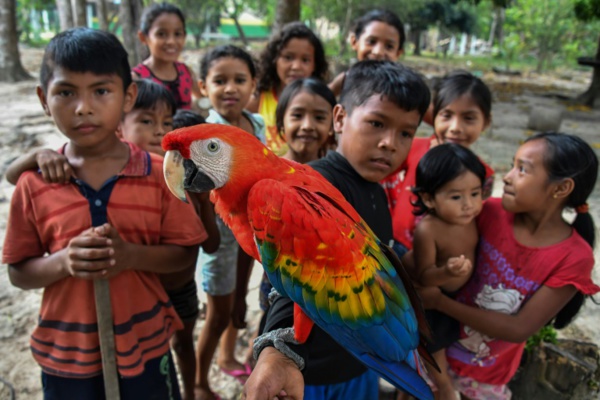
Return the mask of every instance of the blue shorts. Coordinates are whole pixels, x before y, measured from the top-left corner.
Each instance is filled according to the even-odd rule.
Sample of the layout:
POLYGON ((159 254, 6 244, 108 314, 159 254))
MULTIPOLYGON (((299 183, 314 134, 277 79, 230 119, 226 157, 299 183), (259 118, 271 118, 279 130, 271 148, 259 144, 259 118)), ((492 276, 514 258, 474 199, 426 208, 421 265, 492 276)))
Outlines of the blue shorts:
MULTIPOLYGON (((120 397, 124 400, 136 400, 140 399, 155 400, 181 400, 181 395, 179 389, 177 377, 170 351, 164 355, 151 360, 146 363, 144 371, 141 375, 129 378, 119 377, 120 397)), ((44 396, 44 400, 105 400, 105 391, 102 375, 83 379, 59 377, 42 372, 41 378, 44 396)))
POLYGON ((197 270, 201 271, 202 277, 201 277, 203 289, 208 295, 215 296, 219 296, 228 295, 234 292, 236 284, 237 262, 238 250, 239 246, 231 230, 225 224, 220 217, 216 216, 217 225, 220 235, 220 245, 217 251, 211 254, 201 253, 198 261, 200 266, 197 270))
POLYGON ((369 369, 363 374, 349 381, 337 384, 321 385, 305 385, 304 398, 312 400, 337 400, 341 399, 368 400, 378 399, 379 395, 379 376, 374 372, 369 369))

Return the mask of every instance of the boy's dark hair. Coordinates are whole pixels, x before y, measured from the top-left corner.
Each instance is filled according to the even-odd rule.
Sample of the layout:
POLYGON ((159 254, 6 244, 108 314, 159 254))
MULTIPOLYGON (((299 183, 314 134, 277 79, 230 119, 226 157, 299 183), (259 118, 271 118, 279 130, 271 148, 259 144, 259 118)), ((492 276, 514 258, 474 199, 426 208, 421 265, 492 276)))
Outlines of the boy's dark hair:
POLYGON ((201 80, 205 81, 213 62, 222 58, 228 57, 238 59, 246 63, 250 72, 252 78, 256 78, 256 69, 252 56, 242 49, 232 45, 223 45, 215 48, 204 55, 201 60, 200 67, 200 71, 199 75, 201 80))
POLYGON ((284 125, 284 116, 289 104, 295 97, 299 93, 305 91, 311 94, 319 96, 329 103, 333 109, 337 103, 335 96, 326 84, 321 80, 314 78, 302 78, 294 81, 288 85, 286 87, 282 92, 277 105, 276 112, 276 124, 278 132, 282 133, 284 125))
POLYGON ((177 109, 177 104, 171 92, 164 86, 148 79, 136 80, 138 91, 135 103, 133 109, 138 109, 149 110, 154 108, 158 104, 163 103, 170 108, 172 114, 174 114, 177 109))
POLYGON ((110 75, 115 74, 119 76, 123 82, 124 91, 128 88, 132 81, 130 67, 128 60, 128 54, 120 42, 113 34, 106 32, 83 27, 77 27, 59 33, 51 40, 46 49, 43 57, 40 74, 40 81, 42 89, 46 93, 55 68, 59 67, 74 72, 82 73, 89 72, 99 75, 110 75))
POLYGON ((401 65, 390 61, 370 60, 364 60, 353 65, 346 74, 339 102, 344 108, 348 114, 351 114, 354 108, 363 105, 372 95, 379 95, 394 103, 403 110, 407 111, 418 110, 421 120, 430 105, 430 93, 428 87, 420 76, 410 68, 401 65))
POLYGON ((385 9, 377 9, 370 11, 361 17, 355 20, 354 24, 351 30, 357 40, 362 35, 369 24, 376 21, 385 23, 393 27, 398 31, 399 37, 399 49, 403 49, 405 41, 405 34, 404 25, 398 16, 394 13, 385 9))
POLYGON ((445 143, 432 148, 422 157, 418 164, 416 172, 416 181, 415 186, 412 190, 418 199, 413 203, 414 208, 413 214, 418 215, 423 215, 429 211, 422 198, 422 194, 425 193, 433 197, 439 189, 465 172, 470 171, 478 177, 483 187, 486 174, 485 167, 478 157, 469 149, 454 143, 445 143))
POLYGON ((314 32, 301 22, 292 22, 283 26, 282 30, 276 36, 272 37, 260 56, 259 61, 259 78, 257 88, 258 92, 266 91, 278 86, 281 82, 277 74, 276 65, 276 61, 279 56, 281 51, 291 39, 305 39, 309 41, 314 49, 314 60, 315 68, 311 76, 324 80, 328 70, 328 63, 326 59, 324 49, 320 39, 316 36, 314 32))
POLYGON ((163 2, 164 3, 156 3, 151 5, 144 10, 141 17, 140 26, 140 30, 146 35, 148 35, 154 21, 161 15, 165 13, 173 14, 179 17, 183 25, 185 32, 185 18, 182 12, 179 8, 172 4, 163 2))
MULTIPOLYGON (((577 136, 553 132, 548 132, 537 134, 526 139, 525 143, 536 140, 543 140, 547 146, 543 158, 544 166, 551 182, 555 182, 569 178, 574 181, 574 188, 567 200, 565 207, 576 208, 586 204, 587 200, 594 188, 598 174, 598 159, 592 148, 582 139, 577 136)), ((554 319, 553 326, 558 329, 566 327, 573 319, 583 304, 586 297, 578 290, 576 295, 559 311, 554 319)), ((572 224, 573 228, 593 249, 595 245, 595 225, 590 212, 578 212, 572 224)))
POLYGON ((487 122, 489 122, 491 118, 492 94, 488 87, 484 82, 467 71, 461 70, 457 70, 447 75, 438 82, 434 90, 433 105, 433 118, 435 118, 441 110, 465 94, 469 95, 481 110, 487 122))
POLYGON ((173 129, 177 129, 206 123, 205 119, 200 115, 192 111, 188 110, 178 109, 173 118, 173 129))

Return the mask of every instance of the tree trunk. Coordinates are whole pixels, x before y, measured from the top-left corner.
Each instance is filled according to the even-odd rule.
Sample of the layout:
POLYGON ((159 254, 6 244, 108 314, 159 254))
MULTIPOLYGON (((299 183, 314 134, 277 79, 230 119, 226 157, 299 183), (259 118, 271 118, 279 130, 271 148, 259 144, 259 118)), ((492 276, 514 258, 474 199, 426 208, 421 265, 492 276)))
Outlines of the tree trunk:
POLYGON ((418 56, 422 55, 421 54, 421 39, 422 31, 420 30, 415 30, 412 32, 414 44, 414 50, 413 55, 418 56))
POLYGON ((230 15, 230 16, 233 20, 239 35, 240 39, 242 42, 244 46, 248 46, 248 41, 239 22, 238 17, 239 17, 236 13, 235 15, 231 14, 230 15))
POLYGON ((136 48, 137 59, 139 63, 140 62, 149 57, 149 52, 146 46, 145 47, 137 37, 137 34, 140 29, 140 24, 142 12, 144 7, 141 0, 130 0, 132 8, 133 30, 134 41, 136 48))
POLYGON ((340 54, 345 54, 347 48, 348 42, 348 34, 349 34, 352 21, 353 5, 353 1, 348 1, 346 12, 343 25, 340 30, 340 54))
POLYGON ((297 21, 300 19, 300 0, 278 0, 277 5, 275 18, 275 22, 273 26, 273 30, 272 34, 277 34, 282 28, 286 24, 290 22, 297 21))
POLYGON ((496 34, 496 30, 498 22, 498 13, 497 11, 498 7, 494 5, 494 8, 492 12, 492 21, 490 29, 488 42, 487 47, 491 50, 493 45, 495 36, 496 34))
POLYGON ((73 27, 73 17, 72 6, 70 0, 56 0, 56 5, 58 10, 60 26, 60 31, 64 31, 73 27))
POLYGON ((136 35, 137 31, 133 11, 133 2, 136 0, 121 0, 120 7, 119 18, 121 25, 124 46, 128 53, 129 57, 128 57, 131 67, 133 67, 139 63, 141 59, 136 46, 137 39, 136 35))
POLYGON ((80 26, 87 27, 87 23, 86 0, 71 0, 72 2, 73 18, 74 26, 80 26))
POLYGON ((108 31, 108 22, 107 7, 106 0, 96 0, 97 15, 99 27, 99 29, 104 31, 108 31))
POLYGON ((15 82, 32 78, 23 67, 20 60, 20 56, 18 46, 18 38, 16 26, 16 0, 0 0, 0 81, 5 82, 15 82))
POLYGON ((594 61, 598 64, 593 67, 593 71, 592 80, 588 89, 576 99, 578 102, 593 108, 594 107, 600 107, 600 37, 599 35, 597 50, 594 61))
POLYGON ((502 7, 501 6, 498 10, 498 16, 496 28, 496 34, 499 48, 502 48, 503 44, 504 36, 504 31, 503 26, 504 28, 505 15, 506 9, 502 7))

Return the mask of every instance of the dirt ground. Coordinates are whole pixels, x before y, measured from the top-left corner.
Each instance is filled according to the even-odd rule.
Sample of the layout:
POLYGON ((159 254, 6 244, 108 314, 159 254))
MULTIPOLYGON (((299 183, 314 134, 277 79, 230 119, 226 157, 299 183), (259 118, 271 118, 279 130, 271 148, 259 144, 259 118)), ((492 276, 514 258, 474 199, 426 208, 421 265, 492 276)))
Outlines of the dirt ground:
MULTIPOLYGON (((600 153, 600 110, 589 110, 579 107, 570 106, 564 99, 583 91, 589 83, 591 72, 575 71, 564 71, 547 75, 527 74, 520 77, 509 77, 486 73, 481 76, 491 86, 494 96, 492 126, 475 145, 474 150, 497 171, 495 193, 499 194, 502 188, 501 177, 508 169, 515 151, 522 140, 533 133, 527 127, 530 112, 532 108, 539 107, 552 110, 563 115, 561 131, 582 136, 600 153)), ((11 398, 11 386, 15 390, 17 400, 41 399, 40 370, 31 357, 28 341, 30 332, 35 325, 41 297, 41 290, 23 291, 11 286, 6 273, 0 273, 0 400, 11 398)), ((3 241, 12 187, 2 178, 6 167, 14 158, 33 147, 42 145, 56 148, 64 141, 51 122, 43 113, 35 95, 35 80, 16 84, 0 84, 0 208, 0 245, 3 241)), ((575 323, 560 334, 567 337, 588 340, 600 345, 600 309, 589 300, 575 323)), ((211 376, 214 390, 225 399, 232 399, 236 397, 241 387, 234 379, 223 374, 213 365, 211 376)), ((253 321, 253 329, 258 316, 257 289, 260 267, 255 269, 248 296, 249 304, 249 319, 253 321)), ((406 62, 429 78, 440 76, 450 70, 441 63, 406 62)), ((36 77, 42 54, 42 50, 22 49, 22 58, 26 68, 36 77)), ((595 221, 600 221, 600 194, 597 186, 589 202, 595 221)), ((183 58, 197 71, 198 52, 185 52, 183 58)), ((240 339, 240 360, 248 337, 248 332, 243 332, 240 339)), ((426 135, 431 132, 431 127, 423 126, 420 130, 419 135, 426 135)), ((595 281, 600 283, 600 270, 597 265, 595 272, 595 281)), ((201 320, 197 330, 201 329, 201 320)))

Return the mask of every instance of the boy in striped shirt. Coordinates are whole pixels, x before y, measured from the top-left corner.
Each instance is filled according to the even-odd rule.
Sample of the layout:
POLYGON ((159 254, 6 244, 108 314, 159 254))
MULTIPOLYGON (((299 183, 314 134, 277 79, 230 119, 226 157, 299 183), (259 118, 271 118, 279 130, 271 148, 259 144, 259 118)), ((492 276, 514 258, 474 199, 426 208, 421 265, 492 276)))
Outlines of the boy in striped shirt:
POLYGON ((180 398, 176 375, 169 351, 169 339, 182 325, 156 274, 173 272, 194 262, 199 244, 206 239, 206 233, 192 207, 173 198, 166 188, 162 174, 162 159, 118 138, 115 133, 123 115, 134 105, 137 89, 132 81, 126 52, 114 35, 85 28, 76 28, 60 33, 50 42, 44 55, 37 92, 44 110, 69 140, 61 149, 75 175, 67 184, 47 184, 39 172, 27 171, 19 179, 12 200, 3 253, 3 262, 9 265, 9 276, 14 285, 24 289, 44 288, 39 320, 31 338, 32 354, 41 367, 45 399, 104 399, 104 391, 93 287, 93 279, 108 279, 110 285, 120 393, 123 399, 161 399, 180 398))

